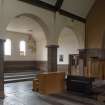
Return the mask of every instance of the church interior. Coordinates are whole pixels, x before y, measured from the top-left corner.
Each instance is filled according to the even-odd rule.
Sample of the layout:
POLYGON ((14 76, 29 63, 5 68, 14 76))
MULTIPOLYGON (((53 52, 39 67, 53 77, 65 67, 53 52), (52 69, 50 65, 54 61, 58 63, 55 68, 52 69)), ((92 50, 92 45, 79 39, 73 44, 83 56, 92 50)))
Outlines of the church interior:
POLYGON ((0 105, 105 105, 105 10, 105 0, 0 0, 0 105))

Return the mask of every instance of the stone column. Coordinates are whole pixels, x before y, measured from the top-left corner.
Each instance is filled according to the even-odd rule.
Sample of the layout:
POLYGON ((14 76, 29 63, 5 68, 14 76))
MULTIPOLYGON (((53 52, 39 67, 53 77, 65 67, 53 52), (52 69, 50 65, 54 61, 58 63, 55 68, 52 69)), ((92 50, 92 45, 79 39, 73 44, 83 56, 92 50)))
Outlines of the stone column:
POLYGON ((48 72, 56 72, 57 70, 57 51, 58 45, 47 45, 48 51, 48 72))
POLYGON ((71 75, 72 73, 72 67, 73 59, 73 55, 69 55, 69 63, 68 70, 68 74, 71 75))
POLYGON ((4 40, 0 39, 0 98, 4 98, 4 40))

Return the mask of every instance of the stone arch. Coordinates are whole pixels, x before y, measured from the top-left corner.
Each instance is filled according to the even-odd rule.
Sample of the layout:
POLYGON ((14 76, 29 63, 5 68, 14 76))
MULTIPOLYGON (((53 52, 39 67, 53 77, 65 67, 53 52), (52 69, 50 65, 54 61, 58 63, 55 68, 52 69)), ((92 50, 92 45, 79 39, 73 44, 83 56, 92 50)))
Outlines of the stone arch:
MULTIPOLYGON (((47 41, 48 42, 49 29, 48 28, 47 24, 44 22, 43 21, 41 18, 33 14, 29 13, 24 13, 20 14, 14 17, 13 19, 18 17, 25 16, 31 19, 32 19, 39 24, 43 31, 44 32, 45 38, 47 41)), ((10 23, 12 21, 11 19, 10 23)), ((8 22, 8 24, 9 24, 9 23, 8 22)))
POLYGON ((81 41, 74 27, 66 24, 67 25, 65 25, 59 30, 57 39, 59 42, 59 38, 62 32, 65 28, 67 28, 73 31, 77 40, 78 40, 79 46, 81 42, 79 41, 81 41))
POLYGON ((78 54, 78 50, 80 47, 79 46, 79 42, 77 37, 76 34, 72 28, 68 27, 64 27, 59 36, 58 41, 59 46, 58 53, 58 64, 68 64, 68 55, 71 54, 78 54), (63 62, 60 62, 59 59, 60 55, 63 55, 64 57, 63 62))
MULTIPOLYGON (((36 32, 36 35, 32 33, 33 37, 36 41, 36 48, 37 46, 36 51, 37 49, 36 54, 36 60, 47 60, 47 51, 46 47, 47 43, 48 39, 47 41, 47 36, 49 35, 49 31, 47 26, 40 17, 34 15, 29 13, 25 13, 18 15, 13 18, 10 22, 7 27, 9 27, 10 23, 15 21, 15 19, 19 18, 20 17, 24 17, 22 18, 26 17, 26 18, 31 20, 31 23, 33 21, 34 22, 35 20, 36 25, 39 25, 37 26, 41 28, 38 29, 42 29, 38 31, 38 33, 39 31, 38 36, 36 32), (13 20, 14 18, 14 21, 13 20), (41 31, 41 34, 40 32, 41 31)), ((34 28, 33 30, 35 31, 34 28)))

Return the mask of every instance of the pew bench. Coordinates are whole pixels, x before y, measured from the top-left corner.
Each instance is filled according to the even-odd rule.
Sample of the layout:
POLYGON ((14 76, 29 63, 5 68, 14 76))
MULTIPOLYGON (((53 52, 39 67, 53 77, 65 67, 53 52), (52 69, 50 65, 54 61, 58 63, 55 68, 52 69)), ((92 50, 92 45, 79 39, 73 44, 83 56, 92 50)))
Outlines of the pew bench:
POLYGON ((68 74, 67 79, 67 83, 66 81, 67 87, 67 91, 78 93, 84 95, 88 95, 92 93, 92 83, 94 80, 94 78, 89 78, 82 76, 69 76, 68 74))

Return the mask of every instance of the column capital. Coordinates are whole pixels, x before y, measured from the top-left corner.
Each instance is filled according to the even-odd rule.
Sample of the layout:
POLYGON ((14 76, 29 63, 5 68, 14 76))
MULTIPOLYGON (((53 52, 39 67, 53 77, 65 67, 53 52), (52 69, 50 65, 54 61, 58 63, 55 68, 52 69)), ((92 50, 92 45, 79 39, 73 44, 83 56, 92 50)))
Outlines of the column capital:
POLYGON ((59 48, 59 45, 48 45, 45 47, 50 48, 59 48))

